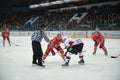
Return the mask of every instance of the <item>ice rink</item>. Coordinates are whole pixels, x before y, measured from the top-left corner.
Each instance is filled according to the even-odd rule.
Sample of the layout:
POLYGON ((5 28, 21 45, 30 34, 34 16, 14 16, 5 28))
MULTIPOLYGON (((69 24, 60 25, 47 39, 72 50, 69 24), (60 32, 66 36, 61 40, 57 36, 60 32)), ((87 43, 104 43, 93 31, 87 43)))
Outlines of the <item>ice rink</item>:
MULTIPOLYGON (((120 80, 120 57, 116 58, 110 58, 110 56, 115 56, 119 54, 120 54, 120 39, 106 39, 105 45, 108 51, 108 53, 109 57, 105 56, 103 51, 102 50, 98 48, 96 55, 94 55, 92 54, 93 50, 93 41, 89 38, 81 38, 83 41, 85 45, 84 46, 83 51, 87 51, 85 52, 84 53, 85 65, 79 65, 78 63, 79 59, 77 55, 73 55, 71 56, 71 60, 69 66, 70 67, 63 67, 60 65, 64 63, 60 56, 57 54, 54 56, 48 56, 46 60, 45 65, 46 67, 42 69, 36 66, 32 66, 32 52, 31 41, 30 36, 11 36, 11 41, 20 46, 14 46, 12 43, 12 46, 9 46, 6 40, 6 46, 2 46, 2 39, 0 36, 0 80, 120 80)), ((45 51, 47 44, 43 39, 42 45, 43 51, 45 51)))

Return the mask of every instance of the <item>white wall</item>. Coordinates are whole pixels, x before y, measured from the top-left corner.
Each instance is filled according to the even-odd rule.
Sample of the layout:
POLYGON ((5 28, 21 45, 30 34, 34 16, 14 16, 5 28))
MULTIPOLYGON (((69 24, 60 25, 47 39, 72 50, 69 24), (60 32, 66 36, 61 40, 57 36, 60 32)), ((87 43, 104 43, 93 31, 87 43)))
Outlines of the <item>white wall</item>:
MULTIPOLYGON (((46 31, 46 34, 51 37, 55 36, 57 33, 62 33, 64 37, 65 36, 78 37, 91 37, 91 34, 95 31, 46 31)), ((105 37, 110 38, 120 38, 120 31, 100 31, 105 37)), ((10 34, 11 32, 11 36, 31 36, 33 32, 34 31, 11 31, 10 34)), ((0 34, 1 36, 1 31, 0 34)))

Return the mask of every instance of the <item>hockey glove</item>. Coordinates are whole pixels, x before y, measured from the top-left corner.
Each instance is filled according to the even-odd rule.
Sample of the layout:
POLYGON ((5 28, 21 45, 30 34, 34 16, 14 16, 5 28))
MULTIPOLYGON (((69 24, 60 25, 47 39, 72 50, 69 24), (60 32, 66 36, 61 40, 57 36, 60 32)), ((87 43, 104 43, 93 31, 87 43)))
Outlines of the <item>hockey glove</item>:
POLYGON ((56 53, 54 52, 52 54, 54 57, 56 53))
POLYGON ((64 49, 67 49, 66 45, 64 49))
POLYGON ((72 49, 72 48, 73 47, 69 48, 69 51, 73 50, 72 49))
POLYGON ((101 49, 103 46, 101 43, 99 47, 101 49))
POLYGON ((101 48, 105 45, 103 44, 101 44, 101 42, 99 48, 101 48))
POLYGON ((54 47, 54 43, 52 42, 49 43, 52 48, 54 47))

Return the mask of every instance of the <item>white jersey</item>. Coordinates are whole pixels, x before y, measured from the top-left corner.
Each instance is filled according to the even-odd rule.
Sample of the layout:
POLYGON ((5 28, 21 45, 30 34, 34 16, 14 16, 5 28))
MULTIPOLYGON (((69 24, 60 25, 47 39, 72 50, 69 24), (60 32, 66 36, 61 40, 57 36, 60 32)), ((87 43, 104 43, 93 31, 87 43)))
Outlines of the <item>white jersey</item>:
POLYGON ((75 45, 82 43, 82 40, 79 38, 69 38, 67 39, 66 39, 64 43, 65 47, 67 47, 71 46, 71 42, 73 47, 74 44, 75 45))

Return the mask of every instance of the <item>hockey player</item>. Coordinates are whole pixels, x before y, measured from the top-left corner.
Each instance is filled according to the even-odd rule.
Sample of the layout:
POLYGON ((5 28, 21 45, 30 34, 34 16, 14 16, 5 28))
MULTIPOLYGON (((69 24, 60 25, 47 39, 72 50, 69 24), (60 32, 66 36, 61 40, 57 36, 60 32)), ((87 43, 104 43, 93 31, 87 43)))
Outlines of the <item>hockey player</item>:
POLYGON ((67 50, 65 54, 65 64, 62 64, 62 66, 69 66, 69 62, 71 58, 71 55, 74 54, 79 56, 80 61, 77 63, 82 64, 84 64, 84 60, 83 57, 84 57, 82 53, 83 46, 84 44, 80 38, 69 38, 65 39, 65 43, 64 41, 65 47, 67 50))
POLYGON ((5 46, 5 42, 6 38, 9 44, 9 46, 11 46, 10 41, 10 36, 9 38, 10 34, 9 28, 7 28, 3 31, 2 32, 3 42, 3 46, 5 46))
POLYGON ((55 48, 60 54, 63 60, 64 60, 64 52, 60 45, 62 43, 64 43, 64 39, 63 41, 62 36, 61 34, 57 34, 57 36, 56 36, 50 40, 50 41, 53 46, 52 47, 49 43, 45 52, 45 53, 42 58, 44 64, 46 58, 49 54, 51 52, 53 56, 55 55, 55 51, 53 49, 55 48))
POLYGON ((93 55, 95 55, 97 50, 98 44, 99 46, 99 48, 103 50, 105 55, 108 55, 106 47, 104 46, 105 44, 105 39, 103 35, 98 31, 100 30, 96 30, 92 35, 92 37, 91 37, 94 42, 94 50, 93 55))

